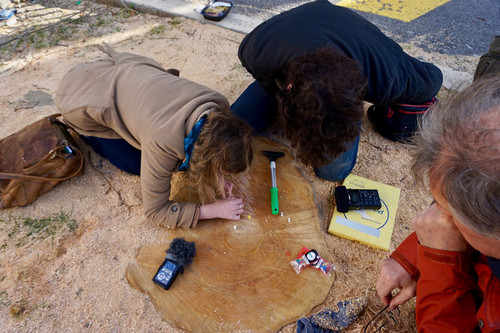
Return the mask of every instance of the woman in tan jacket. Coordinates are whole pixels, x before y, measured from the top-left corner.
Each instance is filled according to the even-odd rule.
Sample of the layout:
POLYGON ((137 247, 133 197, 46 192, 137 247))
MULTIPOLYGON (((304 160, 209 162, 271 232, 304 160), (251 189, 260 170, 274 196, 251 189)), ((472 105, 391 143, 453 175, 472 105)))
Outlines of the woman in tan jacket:
POLYGON ((153 59, 128 53, 118 53, 106 44, 101 50, 109 55, 106 59, 74 66, 64 77, 56 93, 56 104, 66 122, 82 135, 83 139, 120 169, 140 175, 144 212, 149 219, 169 227, 196 227, 198 220, 217 218, 239 220, 244 204, 242 199, 232 197, 232 177, 248 168, 252 159, 251 137, 252 129, 244 122, 231 113, 227 99, 222 95, 208 88, 177 76, 175 70, 166 71, 153 59), (180 170, 186 170, 191 183, 197 188, 202 204, 169 201, 172 173, 180 170))

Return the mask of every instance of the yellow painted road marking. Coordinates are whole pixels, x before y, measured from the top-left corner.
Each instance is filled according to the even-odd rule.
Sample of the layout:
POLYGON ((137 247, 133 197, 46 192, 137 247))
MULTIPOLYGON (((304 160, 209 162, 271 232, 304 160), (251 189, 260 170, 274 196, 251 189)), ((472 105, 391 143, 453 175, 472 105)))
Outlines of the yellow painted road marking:
POLYGON ((430 11, 450 1, 451 0, 343 0, 335 4, 337 5, 353 9, 372 13, 377 15, 384 16, 406 22, 409 22, 430 11))

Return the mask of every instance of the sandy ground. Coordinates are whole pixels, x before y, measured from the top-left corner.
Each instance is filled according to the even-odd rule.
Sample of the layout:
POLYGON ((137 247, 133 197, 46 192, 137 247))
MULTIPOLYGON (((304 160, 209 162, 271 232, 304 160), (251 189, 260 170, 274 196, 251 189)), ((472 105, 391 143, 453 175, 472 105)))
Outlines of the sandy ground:
MULTIPOLYGON (((130 288, 124 278, 125 269, 134 258, 139 247, 151 241, 158 227, 150 224, 142 216, 139 178, 120 171, 79 142, 87 162, 83 175, 61 184, 26 207, 0 211, 0 331, 5 332, 74 332, 87 331, 124 332, 176 332, 180 330, 160 318, 148 297, 130 288), (41 229, 30 234, 25 220, 29 217, 33 219, 53 218, 58 215, 68 218, 51 232, 41 229)), ((253 80, 237 59, 237 49, 243 35, 200 22, 183 19, 163 18, 89 3, 90 14, 73 23, 60 23, 49 29, 54 34, 42 37, 37 34, 27 35, 0 48, 3 62, 0 68, 1 91, 0 137, 5 137, 41 117, 57 112, 52 101, 59 81, 73 65, 102 57, 94 45, 106 41, 119 51, 135 52, 154 58, 166 68, 179 68, 182 76, 220 91, 232 102, 253 80), (36 43, 45 39, 53 42, 38 47, 36 43), (58 33, 64 37, 56 40, 58 33)), ((368 293, 368 306, 357 321, 349 328, 348 332, 358 332, 383 305, 373 291, 382 260, 390 254, 326 233, 332 208, 330 194, 336 184, 315 178, 310 168, 301 166, 300 170, 314 187, 320 218, 319 222, 337 270, 337 278, 325 302, 313 310, 311 314, 345 299, 368 293)), ((366 118, 363 124, 358 162, 352 173, 401 188, 401 196, 391 246, 392 251, 411 231, 410 219, 430 203, 430 194, 416 184, 409 172, 410 158, 408 147, 385 140, 374 132, 366 118)), ((408 52, 425 60, 472 73, 477 59, 425 54, 411 45, 403 45, 408 52)), ((409 301, 387 327, 390 332, 414 332, 414 301, 409 301)), ((65 15, 81 10, 83 5, 63 2, 56 12, 65 15)), ((295 332, 295 322, 282 327, 282 332, 295 332)), ((14 33, 11 27, 1 27, 3 35, 14 33)), ((18 18, 18 26, 26 23, 20 11, 18 18)), ((266 135, 276 138, 278 133, 271 129, 266 135)))

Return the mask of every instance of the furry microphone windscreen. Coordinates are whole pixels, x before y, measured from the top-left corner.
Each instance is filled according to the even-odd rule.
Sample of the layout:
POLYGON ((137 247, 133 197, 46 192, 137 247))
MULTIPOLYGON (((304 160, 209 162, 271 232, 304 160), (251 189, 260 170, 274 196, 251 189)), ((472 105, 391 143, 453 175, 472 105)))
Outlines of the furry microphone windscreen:
POLYGON ((174 238, 171 243, 167 251, 166 252, 172 255, 179 264, 185 267, 191 264, 192 260, 196 253, 196 249, 195 242, 189 242, 182 238, 174 238))

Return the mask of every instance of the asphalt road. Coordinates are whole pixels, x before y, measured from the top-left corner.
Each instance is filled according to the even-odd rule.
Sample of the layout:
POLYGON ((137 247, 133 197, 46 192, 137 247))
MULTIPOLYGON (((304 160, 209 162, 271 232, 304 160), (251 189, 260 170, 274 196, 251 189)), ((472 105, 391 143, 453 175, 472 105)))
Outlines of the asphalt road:
MULTIPOLYGON (((376 25, 383 31, 399 43, 411 43, 420 47, 425 51, 458 56, 467 56, 480 55, 486 52, 495 34, 500 34, 500 0, 452 0, 409 22, 394 19, 362 11, 356 11, 361 15, 376 25)), ((232 0, 234 4, 233 12, 261 19, 267 19, 275 15, 309 1, 283 0, 232 0)), ((188 0, 197 3, 206 3, 201 0, 188 0)), ((336 4, 341 0, 332 0, 331 2, 336 4)), ((416 4, 420 0, 414 0, 416 4)))

